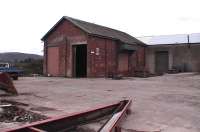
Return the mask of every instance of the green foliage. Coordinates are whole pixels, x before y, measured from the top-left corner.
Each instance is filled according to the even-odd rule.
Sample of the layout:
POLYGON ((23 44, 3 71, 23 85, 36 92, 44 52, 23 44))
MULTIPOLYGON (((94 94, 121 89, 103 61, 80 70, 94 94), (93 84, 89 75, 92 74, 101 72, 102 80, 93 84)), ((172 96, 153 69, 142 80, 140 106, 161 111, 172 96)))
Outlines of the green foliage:
POLYGON ((24 70, 24 75, 39 74, 43 74, 43 60, 41 59, 37 59, 37 60, 29 58, 22 61, 18 62, 15 63, 15 65, 16 67, 20 69, 24 70))

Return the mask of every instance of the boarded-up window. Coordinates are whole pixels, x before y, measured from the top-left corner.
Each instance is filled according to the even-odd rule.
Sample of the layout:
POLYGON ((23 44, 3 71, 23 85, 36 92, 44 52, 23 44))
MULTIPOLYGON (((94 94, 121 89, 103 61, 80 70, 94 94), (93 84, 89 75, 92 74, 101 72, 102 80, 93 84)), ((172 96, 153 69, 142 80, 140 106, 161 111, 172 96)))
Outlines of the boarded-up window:
POLYGON ((121 72, 128 72, 128 54, 122 53, 120 54, 119 55, 118 67, 118 71, 121 72))
POLYGON ((53 76, 58 76, 59 74, 59 48, 57 47, 49 47, 48 50, 48 56, 47 69, 48 69, 47 73, 53 76))

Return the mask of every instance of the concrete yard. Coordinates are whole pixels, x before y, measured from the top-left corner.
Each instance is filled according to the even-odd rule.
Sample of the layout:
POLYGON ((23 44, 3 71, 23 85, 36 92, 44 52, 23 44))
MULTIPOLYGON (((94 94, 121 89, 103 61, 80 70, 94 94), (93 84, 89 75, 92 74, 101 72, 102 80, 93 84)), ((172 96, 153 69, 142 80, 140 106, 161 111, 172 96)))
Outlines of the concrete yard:
MULTIPOLYGON (((21 77, 18 81, 14 81, 16 87, 20 94, 19 96, 0 96, 1 99, 12 100, 23 103, 28 104, 27 109, 33 110, 39 113, 50 117, 77 112, 79 112, 99 106, 110 104, 125 99, 132 99, 131 113, 125 120, 122 125, 123 130, 127 132, 134 132, 134 130, 143 131, 179 132, 200 132, 200 74, 192 73, 183 73, 179 74, 168 74, 161 76, 146 78, 128 78, 121 80, 114 80, 101 78, 95 79, 86 78, 80 79, 59 78, 51 77, 21 77)), ((0 123, 0 131, 9 128, 20 125, 20 123, 0 123)))

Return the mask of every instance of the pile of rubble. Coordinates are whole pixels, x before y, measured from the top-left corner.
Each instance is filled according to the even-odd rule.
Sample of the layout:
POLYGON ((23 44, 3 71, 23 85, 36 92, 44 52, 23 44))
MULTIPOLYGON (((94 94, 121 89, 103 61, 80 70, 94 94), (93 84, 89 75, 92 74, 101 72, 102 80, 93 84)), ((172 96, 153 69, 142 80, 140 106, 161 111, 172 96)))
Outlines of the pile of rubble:
MULTIPOLYGON (((0 100, 0 122, 8 123, 11 122, 29 122, 29 123, 41 120, 47 119, 47 117, 43 115, 38 114, 24 109, 24 108, 18 106, 27 106, 27 104, 20 103, 20 102, 5 100, 0 100)), ((2 94, 2 90, 4 91, 3 95, 18 95, 18 93, 14 85, 13 86, 13 82, 9 75, 5 73, 0 73, 0 90, 2 94)))
POLYGON ((38 114, 30 111, 28 111, 24 109, 19 107, 20 106, 15 105, 2 102, 0 104, 0 122, 6 122, 4 123, 15 122, 33 122, 41 120, 47 119, 47 117, 43 115, 38 114))
POLYGON ((18 93, 16 89, 10 76, 6 73, 1 73, 0 71, 0 90, 2 90, 6 92, 7 93, 9 93, 13 95, 17 95, 18 93))

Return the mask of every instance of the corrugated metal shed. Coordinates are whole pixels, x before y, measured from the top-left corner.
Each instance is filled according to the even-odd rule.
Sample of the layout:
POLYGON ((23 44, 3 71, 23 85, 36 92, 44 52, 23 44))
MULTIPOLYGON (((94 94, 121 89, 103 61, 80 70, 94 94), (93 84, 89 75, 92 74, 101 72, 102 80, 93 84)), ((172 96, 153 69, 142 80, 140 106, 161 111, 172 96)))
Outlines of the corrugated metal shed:
POLYGON ((149 36, 139 37, 137 38, 148 45, 158 45, 173 44, 185 44, 189 42, 190 44, 199 43, 200 43, 200 33, 194 33, 190 34, 183 34, 171 35, 167 35, 153 36, 149 36))

